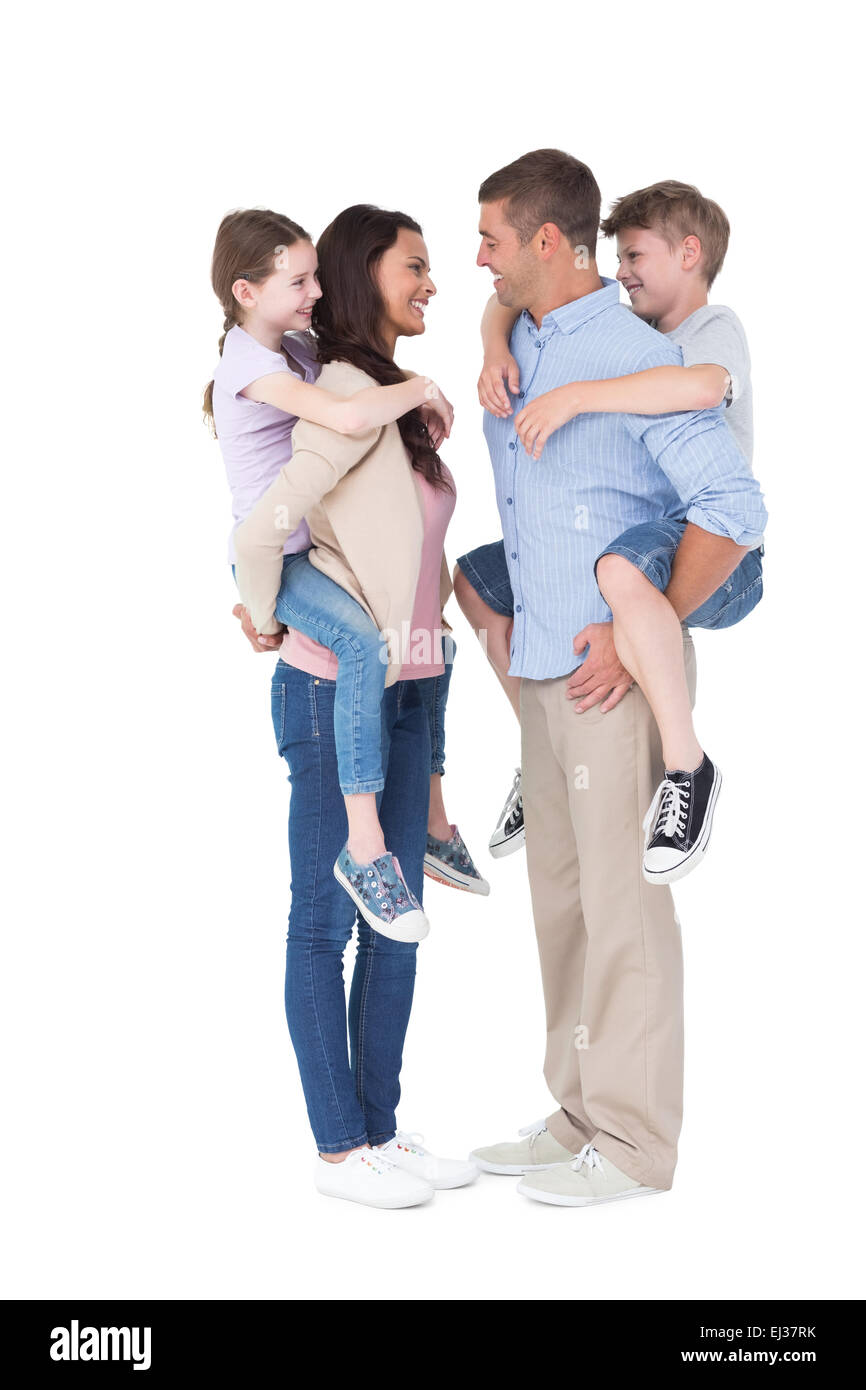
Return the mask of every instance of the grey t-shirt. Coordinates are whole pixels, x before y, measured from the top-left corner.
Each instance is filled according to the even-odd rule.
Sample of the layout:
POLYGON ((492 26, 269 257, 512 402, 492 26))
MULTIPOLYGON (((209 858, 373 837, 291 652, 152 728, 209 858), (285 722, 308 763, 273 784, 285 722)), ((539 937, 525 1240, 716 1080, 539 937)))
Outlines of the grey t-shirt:
MULTIPOLYGON (((708 304, 698 308, 675 328, 664 334, 681 348, 684 367, 713 363, 722 367, 730 374, 731 382, 725 402, 725 419, 751 468, 753 456, 753 427, 750 358, 745 332, 739 319, 731 309, 722 305, 708 304)), ((751 548, 757 549, 763 538, 751 548)))
POLYGON ((743 326, 734 312, 727 306, 708 304, 697 309, 675 328, 664 334, 682 349, 684 367, 704 364, 714 364, 723 367, 732 378, 726 402, 725 419, 751 467, 753 454, 752 394, 749 351, 743 326))

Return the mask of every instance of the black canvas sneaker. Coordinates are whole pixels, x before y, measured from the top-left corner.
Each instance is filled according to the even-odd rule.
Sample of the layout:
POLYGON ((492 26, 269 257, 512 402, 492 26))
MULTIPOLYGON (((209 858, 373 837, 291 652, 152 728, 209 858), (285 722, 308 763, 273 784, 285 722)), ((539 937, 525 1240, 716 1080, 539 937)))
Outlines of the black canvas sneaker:
POLYGON ((687 875, 703 858, 709 841, 715 806, 722 780, 719 768, 704 754, 701 764, 694 772, 666 771, 664 779, 657 790, 643 823, 646 834, 643 862, 643 876, 647 881, 661 884, 673 882, 687 875))
POLYGON ((493 857, 503 857, 525 846, 525 835, 521 787, 521 769, 517 767, 513 784, 489 843, 489 851, 493 857))

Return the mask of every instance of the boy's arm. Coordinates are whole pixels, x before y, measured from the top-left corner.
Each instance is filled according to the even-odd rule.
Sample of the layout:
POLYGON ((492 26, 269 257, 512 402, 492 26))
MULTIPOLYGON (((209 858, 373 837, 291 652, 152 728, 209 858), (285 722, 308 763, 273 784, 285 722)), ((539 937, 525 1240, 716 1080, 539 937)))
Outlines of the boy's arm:
POLYGON ((758 483, 723 418, 713 409, 685 413, 658 415, 623 414, 622 421, 633 437, 640 440, 674 487, 686 509, 685 519, 713 535, 726 537, 740 546, 749 547, 761 540, 767 521, 767 515, 758 483))
POLYGON ((537 459, 550 435, 581 413, 663 414, 707 409, 719 406, 729 390, 731 377, 725 368, 712 363, 691 366, 668 365, 655 367, 617 378, 569 383, 541 395, 524 407, 515 418, 515 428, 527 453, 537 459))
POLYGON ((396 420, 411 410, 437 398, 437 387, 427 378, 413 375, 411 379, 394 385, 368 387, 348 397, 342 397, 322 387, 300 381, 289 372, 278 372, 259 378, 239 393, 252 400, 269 404, 289 414, 344 434, 383 426, 396 420))
POLYGON ((242 601, 249 611, 253 627, 259 634, 272 635, 281 627, 273 614, 281 583, 284 542, 307 514, 339 481, 352 468, 362 461, 380 438, 381 427, 347 436, 300 419, 293 433, 294 450, 292 457, 235 532, 236 578, 242 601))
POLYGON ((509 343, 511 331, 518 316, 518 312, 500 305, 495 293, 485 307, 481 324, 481 332, 484 355, 484 364, 478 383, 479 400, 483 407, 499 417, 511 415, 511 406, 503 385, 503 380, 507 381, 509 391, 514 395, 518 392, 520 383, 519 368, 510 351, 509 343))

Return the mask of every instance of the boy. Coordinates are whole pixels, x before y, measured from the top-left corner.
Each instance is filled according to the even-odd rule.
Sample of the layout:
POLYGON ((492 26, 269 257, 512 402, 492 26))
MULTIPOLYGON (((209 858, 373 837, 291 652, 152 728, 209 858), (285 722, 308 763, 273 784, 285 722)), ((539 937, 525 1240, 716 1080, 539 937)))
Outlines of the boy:
MULTIPOLYGON (((520 409, 513 422, 525 452, 543 468, 543 446, 553 432, 582 413, 609 412, 656 415, 718 407, 750 469, 752 453, 752 410, 749 354, 743 327, 730 308, 708 305, 708 292, 723 264, 730 228, 723 210, 691 185, 668 180, 637 191, 618 201, 600 227, 605 236, 617 236, 619 279, 629 294, 634 312, 681 348, 683 367, 663 366, 617 378, 570 383, 547 392, 520 409)), ((596 559, 595 580, 613 615, 613 638, 619 660, 645 693, 662 737, 665 773, 645 817, 644 878, 653 883, 669 883, 691 872, 706 852, 722 775, 695 737, 682 653, 681 624, 665 591, 676 581, 675 558, 690 521, 687 517, 640 523, 612 540, 596 559)), ((459 558, 454 591, 475 629, 488 629, 488 655, 516 711, 518 679, 508 675, 508 640, 512 603, 503 545, 493 543, 459 558)), ((492 297, 481 324, 485 355, 478 399, 500 419, 513 413, 506 389, 520 398, 519 372, 508 346, 516 316, 492 297)), ((740 562, 722 586, 687 617, 686 625, 717 628, 732 625, 750 612, 762 595, 763 538, 742 550, 740 562)), ((524 841, 519 768, 489 848, 496 857, 518 849, 524 841)), ((607 695, 602 710, 612 709, 628 688, 628 682, 587 695, 576 672, 575 691, 585 696, 575 707, 580 712, 607 695)), ((575 637, 576 654, 587 648, 587 630, 575 637)))

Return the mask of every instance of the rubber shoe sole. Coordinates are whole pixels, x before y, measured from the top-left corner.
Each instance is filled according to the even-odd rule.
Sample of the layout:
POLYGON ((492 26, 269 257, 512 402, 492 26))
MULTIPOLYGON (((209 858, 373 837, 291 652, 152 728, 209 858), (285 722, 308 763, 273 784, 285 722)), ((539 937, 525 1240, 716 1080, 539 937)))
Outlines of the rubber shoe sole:
POLYGON ((424 871, 425 875, 444 885, 484 896, 489 895, 490 887, 486 881, 482 881, 484 886, 479 886, 479 880, 463 874, 459 870, 451 869, 433 856, 425 854, 424 865, 424 871))
POLYGON ((507 840, 496 845, 489 845, 488 848, 492 857, 497 858, 505 857, 525 847, 525 826, 518 832, 517 832, 507 840))
POLYGON ((585 1199, 576 1198, 532 1188, 525 1187, 523 1183, 518 1183, 516 1191, 531 1199, 558 1206, 580 1207, 597 1205, 630 1197, 661 1194, 665 1190, 642 1187, 631 1189, 604 1197, 585 1199))
POLYGON ((652 872, 643 867, 643 876, 649 883, 662 884, 675 882, 693 871, 705 855, 709 842, 715 808, 722 782, 722 774, 716 766, 716 777, 704 821, 700 838, 680 863, 667 870, 652 872))

